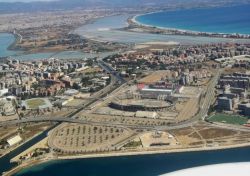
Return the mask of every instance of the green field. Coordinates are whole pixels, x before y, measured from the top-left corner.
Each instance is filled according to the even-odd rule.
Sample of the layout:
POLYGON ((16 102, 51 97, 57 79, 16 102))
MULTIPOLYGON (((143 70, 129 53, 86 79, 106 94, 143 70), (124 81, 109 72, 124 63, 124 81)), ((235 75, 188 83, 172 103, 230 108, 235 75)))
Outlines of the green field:
POLYGON ((29 108, 32 109, 36 109, 40 107, 38 106, 41 106, 46 105, 46 101, 42 99, 29 99, 31 100, 27 100, 26 102, 29 108))
POLYGON ((131 141, 131 142, 125 145, 124 147, 137 147, 142 145, 141 141, 131 141))
POLYGON ((227 123, 229 124, 242 125, 247 123, 248 119, 247 117, 240 116, 234 115, 220 114, 216 114, 211 116, 208 118, 209 121, 214 122, 227 123))

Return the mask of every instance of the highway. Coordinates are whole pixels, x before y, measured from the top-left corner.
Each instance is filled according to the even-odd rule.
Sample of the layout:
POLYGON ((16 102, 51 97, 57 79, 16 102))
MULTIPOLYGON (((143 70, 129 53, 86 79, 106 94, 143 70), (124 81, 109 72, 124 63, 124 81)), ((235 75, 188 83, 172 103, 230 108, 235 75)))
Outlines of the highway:
MULTIPOLYGON (((98 62, 99 67, 100 67, 106 71, 108 73, 110 73, 111 79, 110 84, 104 88, 93 95, 91 97, 88 101, 75 111, 69 115, 67 116, 65 120, 67 120, 71 118, 75 119, 75 117, 74 116, 97 101, 99 100, 108 94, 117 89, 120 84, 122 84, 126 83, 126 79, 125 81, 122 77, 120 77, 114 69, 103 61, 101 60, 103 59, 98 59, 97 64, 98 62)), ((57 121, 58 119, 54 120, 57 121)))
POLYGON ((213 78, 210 82, 207 88, 207 90, 205 96, 204 101, 200 108, 200 112, 198 116, 200 118, 203 120, 205 120, 206 117, 210 107, 214 101, 215 95, 215 86, 216 86, 221 74, 223 71, 223 69, 218 69, 213 78))
MULTIPOLYGON (((168 130, 179 129, 192 126, 200 121, 204 121, 207 115, 209 109, 211 105, 214 101, 215 87, 220 76, 223 70, 221 68, 217 71, 207 87, 205 95, 198 114, 191 119, 186 121, 175 124, 173 124, 166 126, 147 126, 133 125, 121 123, 109 122, 102 122, 88 121, 80 119, 77 119, 77 114, 97 101, 104 96, 111 92, 116 91, 119 86, 114 86, 118 81, 124 83, 120 87, 126 86, 126 81, 121 77, 107 64, 103 64, 103 61, 98 61, 99 65, 108 72, 111 73, 112 77, 110 85, 106 87, 92 96, 87 102, 78 109, 65 117, 54 118, 38 117, 2 122, 1 121, 0 126, 4 126, 22 123, 41 122, 64 122, 84 124, 95 125, 115 126, 118 127, 135 129, 152 130, 168 130)), ((243 131, 250 131, 250 128, 242 127, 237 127, 228 125, 218 124, 213 124, 206 122, 204 122, 214 126, 223 128, 224 127, 228 129, 243 131)))
POLYGON ((127 82, 124 78, 122 78, 116 70, 115 70, 109 65, 102 60, 100 59, 98 59, 97 62, 99 66, 107 72, 111 74, 118 80, 120 84, 123 84, 127 82))

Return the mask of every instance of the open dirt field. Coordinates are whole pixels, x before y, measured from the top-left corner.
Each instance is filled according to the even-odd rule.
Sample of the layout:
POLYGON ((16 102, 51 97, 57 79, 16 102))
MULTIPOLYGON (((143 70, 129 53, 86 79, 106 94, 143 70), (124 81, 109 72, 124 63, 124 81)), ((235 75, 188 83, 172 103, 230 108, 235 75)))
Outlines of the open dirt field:
POLYGON ((159 81, 163 78, 165 78, 165 77, 170 75, 170 71, 164 70, 159 70, 161 71, 156 71, 153 73, 140 80, 139 82, 144 83, 153 83, 159 81))

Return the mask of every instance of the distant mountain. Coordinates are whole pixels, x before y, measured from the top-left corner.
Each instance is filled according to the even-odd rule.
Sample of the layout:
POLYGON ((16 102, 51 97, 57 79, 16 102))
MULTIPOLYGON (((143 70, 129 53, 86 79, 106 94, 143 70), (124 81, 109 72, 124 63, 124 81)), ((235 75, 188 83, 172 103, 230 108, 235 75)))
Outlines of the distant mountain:
POLYGON ((216 0, 218 1, 210 0, 57 0, 59 1, 45 2, 36 2, 24 3, 18 2, 8 3, 0 2, 0 13, 7 13, 24 12, 41 11, 64 10, 72 9, 77 8, 85 8, 108 7, 112 7, 110 8, 117 7, 149 7, 156 6, 182 4, 182 5, 189 4, 195 4, 199 3, 203 4, 205 3, 209 4, 222 3, 250 3, 250 0, 216 0))

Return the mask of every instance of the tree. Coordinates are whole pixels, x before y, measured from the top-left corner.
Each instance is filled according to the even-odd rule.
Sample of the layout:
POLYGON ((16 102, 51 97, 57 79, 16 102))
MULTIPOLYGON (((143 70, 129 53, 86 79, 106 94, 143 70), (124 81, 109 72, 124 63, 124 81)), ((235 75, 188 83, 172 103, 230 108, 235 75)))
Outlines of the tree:
POLYGON ((21 118, 24 117, 24 113, 22 111, 19 115, 21 118))
POLYGON ((73 89, 79 90, 81 88, 77 83, 73 83, 73 87, 72 85, 73 89))

